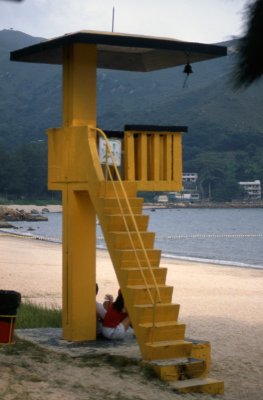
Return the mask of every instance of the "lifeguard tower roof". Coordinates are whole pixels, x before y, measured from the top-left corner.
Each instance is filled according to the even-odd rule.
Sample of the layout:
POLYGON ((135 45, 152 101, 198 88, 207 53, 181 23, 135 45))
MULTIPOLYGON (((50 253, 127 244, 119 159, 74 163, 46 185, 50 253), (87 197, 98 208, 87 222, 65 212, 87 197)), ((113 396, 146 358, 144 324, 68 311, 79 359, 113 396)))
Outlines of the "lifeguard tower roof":
POLYGON ((63 49, 69 45, 78 43, 96 45, 97 47, 97 68, 134 71, 140 71, 144 72, 173 67, 180 65, 202 61, 227 55, 227 48, 223 46, 182 41, 174 39, 105 32, 89 31, 78 31, 80 32, 71 33, 11 52, 10 59, 14 61, 53 64, 63 64, 63 49))

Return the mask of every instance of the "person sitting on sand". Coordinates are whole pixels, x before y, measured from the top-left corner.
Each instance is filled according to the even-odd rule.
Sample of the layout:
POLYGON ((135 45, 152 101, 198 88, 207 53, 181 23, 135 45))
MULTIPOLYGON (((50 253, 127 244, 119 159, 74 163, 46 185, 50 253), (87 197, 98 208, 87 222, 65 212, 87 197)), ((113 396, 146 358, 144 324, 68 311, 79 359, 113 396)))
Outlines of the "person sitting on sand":
MULTIPOLYGON (((113 296, 109 294, 106 294, 104 300, 103 304, 96 301, 96 314, 97 322, 96 329, 97 335, 100 334, 101 334, 103 321, 106 313, 109 307, 113 302, 113 296)), ((96 285, 96 296, 97 296, 99 289, 97 282, 96 285)))
POLYGON ((109 339, 124 339, 125 335, 134 332, 130 326, 130 320, 127 312, 125 308, 124 301, 121 291, 119 289, 118 295, 116 299, 109 307, 107 311, 103 321, 102 332, 103 336, 109 339))

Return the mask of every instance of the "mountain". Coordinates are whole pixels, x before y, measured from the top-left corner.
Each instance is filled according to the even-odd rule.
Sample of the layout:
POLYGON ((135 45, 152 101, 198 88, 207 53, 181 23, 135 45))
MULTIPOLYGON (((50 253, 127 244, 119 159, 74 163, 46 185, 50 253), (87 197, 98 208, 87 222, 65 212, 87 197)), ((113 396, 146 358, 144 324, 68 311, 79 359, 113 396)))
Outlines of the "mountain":
POLYGON ((9 62, 10 51, 20 48, 45 40, 41 38, 34 38, 21 32, 10 30, 3 30, 0 33, 0 111, 1 118, 0 127, 0 140, 8 147, 35 140, 43 139, 45 130, 49 127, 57 126, 60 122, 61 72, 61 68, 55 66, 26 63, 9 62))
MULTIPOLYGON (((235 179, 263 179, 263 166, 260 161, 263 156, 263 80, 245 90, 233 91, 233 73, 235 66, 235 40, 223 43, 231 49, 227 57, 192 64, 193 72, 186 81, 183 72, 183 66, 154 72, 140 73, 105 70, 98 70, 97 89, 98 126, 106 130, 122 130, 125 124, 138 124, 183 125, 188 126, 189 132, 184 135, 184 158, 186 167, 201 173, 203 167, 199 158, 209 154, 225 163, 236 162, 237 154, 240 160, 231 173, 235 179), (245 165, 253 159, 256 168, 245 165)), ((46 139, 45 132, 47 128, 61 126, 62 66, 11 62, 9 58, 10 51, 31 45, 46 39, 33 37, 24 33, 12 30, 2 30, 0 34, 0 141, 6 149, 14 148, 21 144, 46 139)))
MULTIPOLYGON (((263 132, 263 122, 262 104, 263 96, 263 81, 251 87, 245 91, 234 92, 231 83, 231 71, 233 67, 235 54, 229 56, 192 65, 194 73, 190 75, 184 88, 185 76, 182 72, 183 66, 149 73, 138 73, 107 70, 98 70, 97 94, 98 100, 98 125, 105 129, 123 129, 123 125, 136 123, 153 124, 185 125, 189 127, 188 142, 194 141, 202 135, 202 131, 209 132, 214 142, 220 134, 247 132, 263 132)), ((42 137, 46 128, 61 125, 61 96, 62 80, 61 67, 49 65, 11 62, 9 58, 10 51, 31 45, 45 39, 32 37, 21 32, 10 30, 2 30, 0 34, 0 111, 2 117, 0 123, 0 137, 2 141, 12 144, 42 137)), ((234 41, 228 43, 231 47, 234 41)))

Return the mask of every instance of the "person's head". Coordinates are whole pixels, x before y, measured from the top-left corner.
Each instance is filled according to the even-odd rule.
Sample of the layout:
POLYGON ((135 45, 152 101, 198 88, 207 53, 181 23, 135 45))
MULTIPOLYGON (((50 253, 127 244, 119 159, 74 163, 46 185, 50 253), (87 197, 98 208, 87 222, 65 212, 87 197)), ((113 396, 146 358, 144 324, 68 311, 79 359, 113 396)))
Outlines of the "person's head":
POLYGON ((121 292, 119 289, 118 295, 114 303, 113 304, 113 308, 117 310, 118 311, 122 311, 122 310, 124 307, 124 300, 121 292))

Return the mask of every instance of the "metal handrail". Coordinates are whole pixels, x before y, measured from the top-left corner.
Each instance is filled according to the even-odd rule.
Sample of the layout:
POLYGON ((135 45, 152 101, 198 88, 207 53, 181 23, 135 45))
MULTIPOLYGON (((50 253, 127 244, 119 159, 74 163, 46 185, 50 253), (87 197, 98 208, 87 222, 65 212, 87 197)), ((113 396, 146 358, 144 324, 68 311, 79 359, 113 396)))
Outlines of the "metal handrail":
POLYGON ((109 141, 105 133, 99 128, 92 127, 91 129, 93 129, 101 135, 105 141, 106 145, 106 160, 105 162, 107 174, 108 174, 113 185, 114 190, 119 207, 122 214, 126 230, 128 234, 130 242, 133 248, 134 253, 140 269, 141 274, 148 292, 151 301, 154 306, 157 302, 161 302, 161 298, 159 288, 156 281, 148 255, 144 246, 142 238, 136 221, 128 198, 125 189, 119 172, 115 162, 114 156, 111 149, 109 141), (114 170, 121 188, 133 225, 138 238, 140 243, 141 249, 142 250, 149 270, 153 280, 153 282, 156 292, 155 298, 153 297, 146 279, 144 274, 142 265, 137 253, 135 245, 127 222, 125 213, 118 192, 116 188, 115 182, 112 175, 112 172, 108 164, 108 155, 110 156, 114 170), (156 300, 157 295, 159 300, 156 300))

